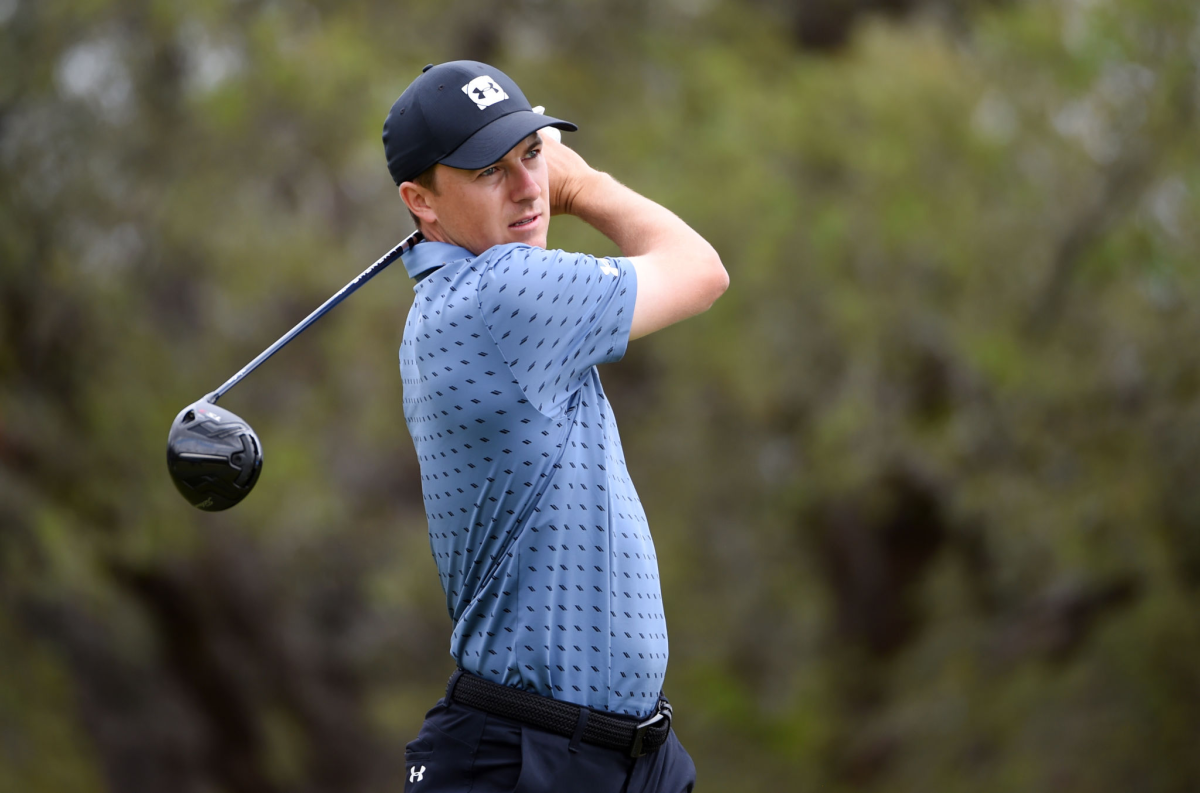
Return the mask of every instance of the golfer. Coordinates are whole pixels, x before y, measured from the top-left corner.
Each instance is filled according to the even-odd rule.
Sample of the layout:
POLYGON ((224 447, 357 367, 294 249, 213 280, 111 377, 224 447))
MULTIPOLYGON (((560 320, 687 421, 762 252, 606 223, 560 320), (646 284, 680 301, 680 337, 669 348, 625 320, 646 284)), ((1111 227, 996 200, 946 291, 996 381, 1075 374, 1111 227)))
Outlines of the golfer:
POLYGON ((497 68, 477 62, 457 61, 426 68, 394 103, 383 127, 388 168, 424 239, 402 258, 416 290, 399 353, 406 421, 419 459, 431 544, 453 626, 450 651, 459 668, 406 751, 405 791, 682 792, 693 788, 696 767, 671 730, 672 711, 662 693, 669 649, 655 550, 643 509, 627 470, 616 423, 596 368, 623 358, 628 342, 708 309, 729 282, 715 249, 674 214, 589 166, 578 154, 544 134, 546 127, 575 130, 569 122, 535 113, 517 85, 497 68), (553 214, 575 214, 615 242, 623 256, 606 258, 545 248, 553 214))

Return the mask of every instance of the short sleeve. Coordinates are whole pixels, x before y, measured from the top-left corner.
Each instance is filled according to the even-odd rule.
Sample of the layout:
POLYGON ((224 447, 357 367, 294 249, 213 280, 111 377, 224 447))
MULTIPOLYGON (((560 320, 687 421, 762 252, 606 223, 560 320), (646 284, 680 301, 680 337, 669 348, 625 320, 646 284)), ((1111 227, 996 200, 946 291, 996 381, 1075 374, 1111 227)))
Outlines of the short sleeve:
POLYGON ((593 366, 620 360, 627 349, 636 295, 636 272, 630 260, 621 257, 597 258, 589 255, 517 245, 495 247, 480 257, 478 288, 481 317, 530 403, 549 416, 558 412, 591 375, 593 366))

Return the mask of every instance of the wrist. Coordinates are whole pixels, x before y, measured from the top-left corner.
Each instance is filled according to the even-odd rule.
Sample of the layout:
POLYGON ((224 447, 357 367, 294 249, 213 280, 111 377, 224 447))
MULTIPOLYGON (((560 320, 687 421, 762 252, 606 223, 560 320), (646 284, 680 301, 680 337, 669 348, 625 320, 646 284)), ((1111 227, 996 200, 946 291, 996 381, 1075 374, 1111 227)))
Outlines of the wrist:
POLYGON ((587 221, 589 215, 595 212, 599 204, 603 202, 603 196, 616 182, 610 175, 605 172, 589 168, 577 181, 574 189, 565 204, 564 210, 566 214, 574 215, 587 221))

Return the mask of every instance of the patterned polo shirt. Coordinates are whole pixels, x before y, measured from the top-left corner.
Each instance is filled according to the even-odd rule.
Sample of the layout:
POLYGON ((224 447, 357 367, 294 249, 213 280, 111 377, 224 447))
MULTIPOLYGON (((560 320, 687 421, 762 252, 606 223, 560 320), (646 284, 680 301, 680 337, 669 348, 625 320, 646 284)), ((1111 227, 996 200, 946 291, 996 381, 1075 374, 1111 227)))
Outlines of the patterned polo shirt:
POLYGON ((621 359, 627 347, 636 293, 636 274, 630 261, 510 244, 493 247, 477 257, 454 245, 424 241, 403 257, 409 274, 418 280, 400 351, 405 417, 420 463, 430 540, 453 625, 451 653, 461 668, 493 681, 594 708, 641 717, 651 712, 661 690, 668 652, 656 557, 643 508, 627 471, 617 427, 596 366, 621 359))

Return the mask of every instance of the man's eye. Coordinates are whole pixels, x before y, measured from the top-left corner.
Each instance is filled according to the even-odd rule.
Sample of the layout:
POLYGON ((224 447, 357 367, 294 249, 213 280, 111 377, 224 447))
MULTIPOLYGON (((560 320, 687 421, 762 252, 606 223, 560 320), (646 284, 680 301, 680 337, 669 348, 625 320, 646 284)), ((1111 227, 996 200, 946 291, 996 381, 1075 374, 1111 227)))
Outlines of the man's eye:
POLYGON ((479 175, 483 177, 490 176, 497 172, 497 168, 493 166, 483 170, 479 175))
POLYGON ((526 153, 526 158, 528 159, 540 156, 541 149, 533 149, 526 153))

